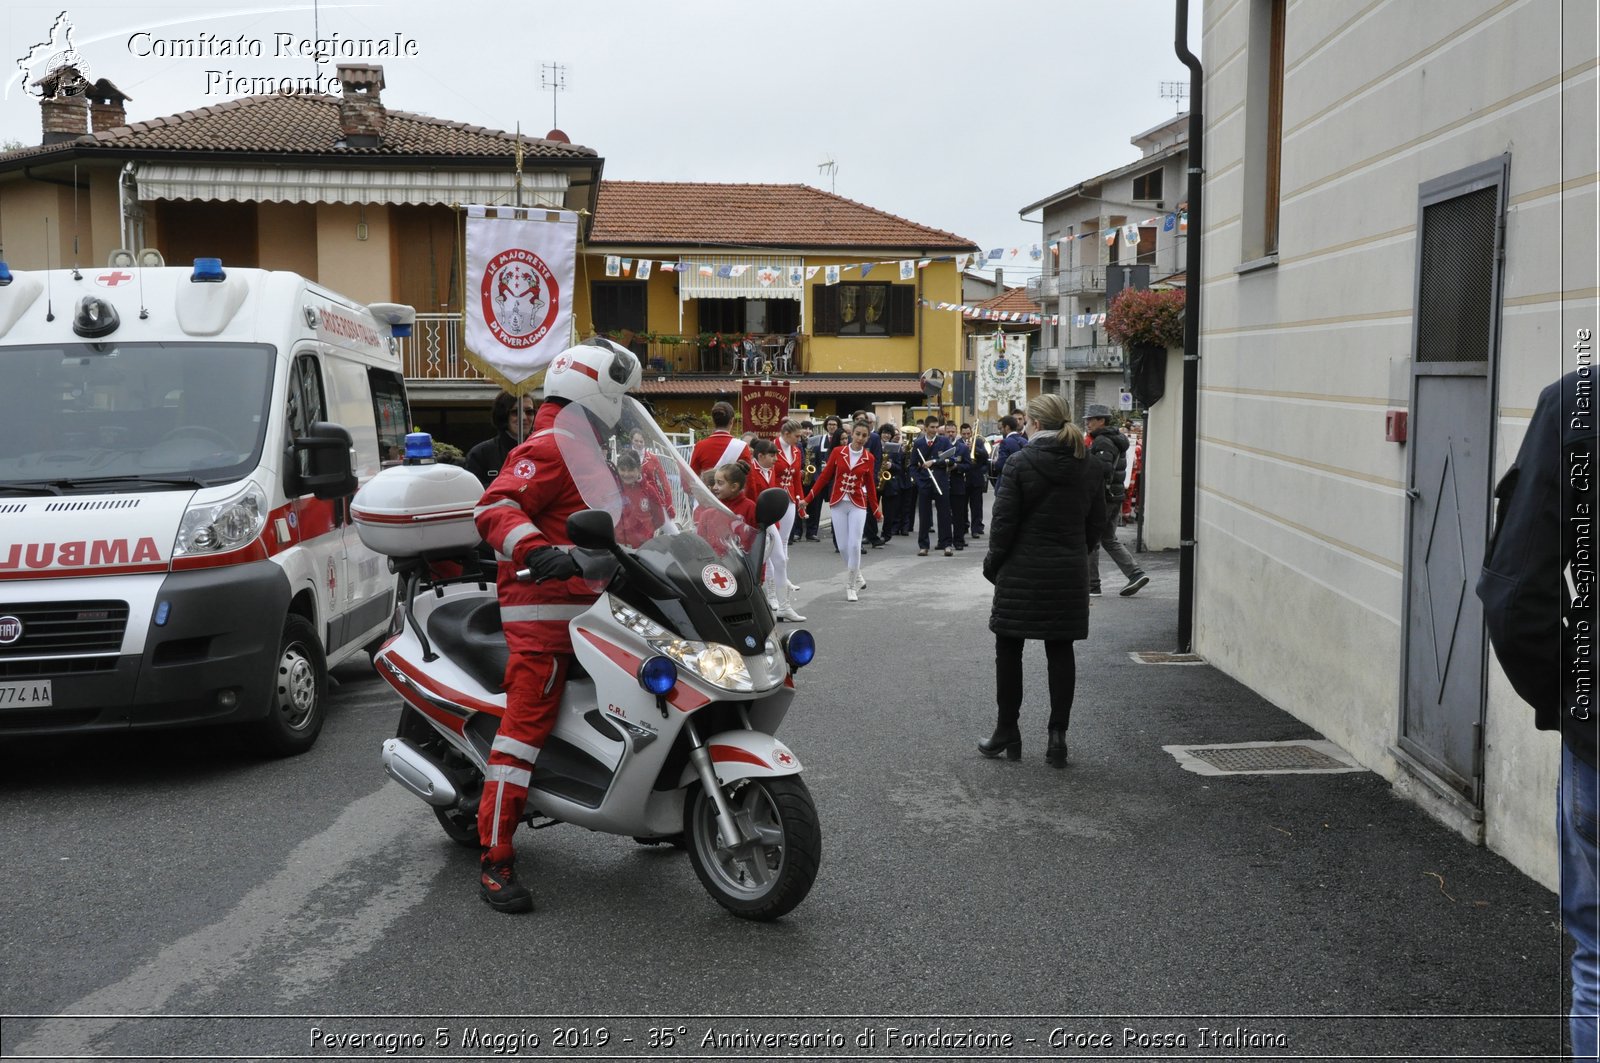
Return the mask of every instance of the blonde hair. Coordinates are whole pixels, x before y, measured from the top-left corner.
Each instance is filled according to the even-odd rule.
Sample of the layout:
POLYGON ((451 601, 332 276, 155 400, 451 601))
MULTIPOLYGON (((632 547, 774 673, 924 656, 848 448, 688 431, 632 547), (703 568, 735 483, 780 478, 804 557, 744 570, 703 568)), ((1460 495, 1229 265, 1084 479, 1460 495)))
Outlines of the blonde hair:
POLYGON ((1044 431, 1055 431, 1059 442, 1070 446, 1074 455, 1081 458, 1086 455, 1083 431, 1072 422, 1070 408, 1062 396, 1052 393, 1043 393, 1029 400, 1026 408, 1028 417, 1044 431))

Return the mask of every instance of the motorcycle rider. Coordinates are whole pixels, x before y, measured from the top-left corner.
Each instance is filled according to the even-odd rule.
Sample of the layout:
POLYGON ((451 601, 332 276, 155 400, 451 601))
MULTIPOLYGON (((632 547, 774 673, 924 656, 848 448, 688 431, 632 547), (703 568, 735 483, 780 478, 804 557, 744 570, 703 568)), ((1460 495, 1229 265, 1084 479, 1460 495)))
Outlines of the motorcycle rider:
POLYGON ((510 654, 505 676, 506 710, 491 748, 478 817, 480 844, 480 896, 497 911, 519 913, 533 909, 531 893, 515 876, 512 836, 523 815, 532 769, 555 723, 572 651, 568 622, 598 599, 568 551, 567 517, 588 508, 558 449, 556 417, 567 404, 581 405, 599 432, 612 430, 620 418, 624 394, 640 384, 640 365, 632 353, 608 340, 592 338, 559 354, 551 363, 545 381, 545 401, 539 408, 531 435, 511 452, 475 510, 476 528, 497 556, 497 585, 504 631, 510 654), (517 572, 526 567, 532 580, 518 581, 517 572))

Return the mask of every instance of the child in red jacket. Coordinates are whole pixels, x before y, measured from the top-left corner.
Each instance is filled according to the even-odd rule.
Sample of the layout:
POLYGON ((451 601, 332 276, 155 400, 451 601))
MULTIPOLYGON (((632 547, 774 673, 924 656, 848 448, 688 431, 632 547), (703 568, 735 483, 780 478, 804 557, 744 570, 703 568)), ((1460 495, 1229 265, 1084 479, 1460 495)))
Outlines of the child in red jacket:
POLYGON ((637 548, 652 538, 668 519, 666 506, 654 482, 645 478, 640 455, 633 450, 625 449, 619 452, 615 464, 621 487, 622 511, 616 522, 615 532, 618 543, 626 547, 637 548))

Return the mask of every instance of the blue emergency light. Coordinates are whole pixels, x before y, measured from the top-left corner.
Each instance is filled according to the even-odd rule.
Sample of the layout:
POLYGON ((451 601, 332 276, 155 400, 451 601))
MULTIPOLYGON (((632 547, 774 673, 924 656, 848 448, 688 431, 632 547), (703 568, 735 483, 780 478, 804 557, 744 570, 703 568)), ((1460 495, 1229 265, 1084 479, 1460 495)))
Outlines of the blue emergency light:
POLYGON ((407 464, 421 461, 431 461, 435 458, 431 435, 423 432, 408 433, 405 437, 405 460, 407 464))
POLYGON ((5 286, 11 284, 13 280, 13 276, 7 264, 2 260, 0 260, 0 286, 5 286))
POLYGON ((672 691, 677 682, 678 672, 676 664, 668 657, 661 655, 655 655, 642 662, 638 672, 638 681, 644 690, 659 697, 663 697, 672 691))
POLYGON ((220 257, 195 258, 191 282, 215 283, 225 280, 225 274, 220 257))
POLYGON ((413 326, 409 323, 395 323, 391 325, 391 336, 394 338, 408 338, 412 336, 413 332, 413 326))

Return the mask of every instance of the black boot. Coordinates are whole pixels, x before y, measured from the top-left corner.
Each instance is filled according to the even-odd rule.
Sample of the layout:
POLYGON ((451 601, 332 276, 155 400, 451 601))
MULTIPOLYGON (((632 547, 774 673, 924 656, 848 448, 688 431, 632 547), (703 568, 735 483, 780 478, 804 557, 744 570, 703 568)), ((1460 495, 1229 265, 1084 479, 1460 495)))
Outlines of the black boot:
POLYGON ((988 739, 977 743, 980 753, 989 759, 998 758, 1003 752, 1009 760, 1019 760, 1021 756, 1021 743, 1020 732, 1016 724, 998 724, 992 736, 988 739))
POLYGON ((1047 763, 1058 769, 1065 767, 1067 755, 1066 729, 1048 729, 1048 741, 1045 756, 1047 763))
POLYGON ((516 879, 513 859, 507 855, 493 861, 487 849, 480 858, 480 896, 496 911, 516 914, 531 911, 533 904, 530 892, 516 879))

